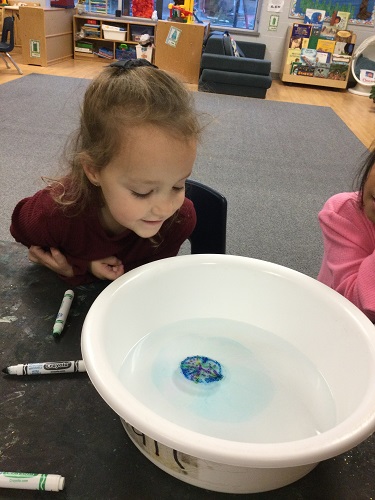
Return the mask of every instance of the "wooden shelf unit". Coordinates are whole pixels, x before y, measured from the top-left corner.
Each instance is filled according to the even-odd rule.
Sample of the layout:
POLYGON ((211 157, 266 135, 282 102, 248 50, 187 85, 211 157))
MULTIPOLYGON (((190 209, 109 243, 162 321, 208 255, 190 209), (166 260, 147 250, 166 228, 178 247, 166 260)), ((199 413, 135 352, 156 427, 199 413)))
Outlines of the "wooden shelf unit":
MULTIPOLYGON (((285 50, 282 65, 282 72, 280 76, 281 81, 291 83, 301 84, 308 85, 312 85, 335 88, 346 89, 348 81, 350 75, 351 59, 348 66, 348 70, 346 80, 337 80, 325 78, 319 78, 315 77, 305 76, 290 74, 291 64, 286 62, 288 53, 289 43, 291 35, 292 27, 290 26, 287 31, 285 50)), ((353 34, 352 39, 352 43, 355 44, 357 35, 353 34)))
POLYGON ((23 63, 32 65, 45 66, 73 58, 72 29, 72 20, 73 14, 72 9, 58 8, 48 8, 25 6, 19 6, 23 63))
POLYGON ((94 58, 102 61, 104 59, 97 57, 94 53, 75 51, 76 43, 80 41, 84 42, 93 43, 95 53, 101 46, 113 52, 113 59, 116 59, 116 49, 122 44, 126 43, 129 47, 138 45, 138 41, 134 39, 142 32, 147 32, 154 37, 156 22, 149 19, 126 17, 118 17, 86 13, 81 15, 73 15, 73 22, 74 50, 74 59, 81 59, 94 58), (119 27, 123 27, 126 31, 125 37, 124 41, 105 39, 102 27, 103 25, 119 27), (91 37, 77 38, 77 34, 81 31, 87 20, 94 20, 99 27, 99 37, 91 37))
POLYGON ((201 23, 194 23, 190 24, 170 21, 159 20, 156 28, 155 55, 155 64, 160 68, 178 74, 183 82, 191 84, 198 84, 203 43, 204 39, 208 33, 210 25, 209 22, 201 23), (169 43, 171 37, 174 31, 178 35, 175 43, 169 43))

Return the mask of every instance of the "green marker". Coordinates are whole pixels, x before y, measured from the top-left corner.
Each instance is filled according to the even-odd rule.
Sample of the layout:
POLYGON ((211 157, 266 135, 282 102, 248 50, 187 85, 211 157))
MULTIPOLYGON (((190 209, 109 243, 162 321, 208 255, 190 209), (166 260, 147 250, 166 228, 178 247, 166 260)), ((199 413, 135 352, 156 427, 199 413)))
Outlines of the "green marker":
POLYGON ((0 488, 25 489, 29 490, 52 491, 60 491, 64 489, 65 483, 65 478, 60 475, 52 474, 22 473, 23 472, 0 472, 0 488))
POLYGON ((53 336, 58 337, 62 333, 74 296, 74 292, 71 290, 67 290, 64 295, 61 305, 54 324, 53 329, 53 336))

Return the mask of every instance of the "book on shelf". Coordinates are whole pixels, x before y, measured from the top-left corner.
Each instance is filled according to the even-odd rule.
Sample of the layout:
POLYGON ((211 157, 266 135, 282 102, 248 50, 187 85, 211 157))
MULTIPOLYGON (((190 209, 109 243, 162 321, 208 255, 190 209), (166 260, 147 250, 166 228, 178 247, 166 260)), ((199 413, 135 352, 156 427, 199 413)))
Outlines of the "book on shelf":
POLYGON ((320 64, 317 64, 315 68, 314 69, 314 77, 319 78, 328 78, 329 70, 329 64, 325 64, 324 63, 320 64))
POLYGON ((334 54, 336 54, 347 55, 352 56, 354 48, 354 44, 350 43, 336 41, 334 52, 334 54))
POLYGON ((342 11, 334 11, 331 18, 330 25, 335 26, 340 30, 346 30, 350 17, 351 17, 350 12, 342 11))
POLYGON ((348 30, 341 30, 337 31, 335 40, 341 42, 349 43, 353 43, 353 32, 348 30))
POLYGON ((84 53, 88 53, 92 54, 93 53, 93 49, 91 49, 84 47, 80 47, 76 45, 75 47, 75 51, 77 52, 84 53))
POLYGON ((325 18, 326 12, 325 10, 310 9, 306 9, 304 18, 304 22, 306 25, 306 23, 314 25, 318 25, 322 26, 325 18))
POLYGON ((300 37, 309 38, 311 33, 312 26, 310 24, 298 23, 293 23, 292 28, 291 37, 300 37))
POLYGON ((94 31, 86 29, 84 31, 85 37, 98 38, 100 38, 100 31, 94 31))
POLYGON ((330 63, 332 55, 330 52, 316 51, 316 62, 324 64, 325 63, 330 63))
POLYGON ((78 47, 82 48, 93 49, 93 44, 89 42, 85 41, 76 41, 76 42, 75 46, 78 47))
POLYGON ((330 65, 330 63, 326 63, 318 62, 316 63, 316 67, 325 69, 329 69, 330 65))
POLYGON ((83 52, 75 50, 75 53, 81 57, 93 58, 94 54, 94 52, 93 51, 89 52, 83 52))
POLYGON ((317 52, 316 49, 311 49, 307 48, 305 49, 301 49, 300 62, 304 65, 312 66, 315 65, 316 61, 316 56, 317 52))
POLYGON ((335 44, 336 42, 333 40, 319 39, 317 45, 316 50, 319 51, 324 52, 328 52, 332 53, 334 52, 335 44))
POLYGON ((302 63, 300 62, 293 62, 291 63, 290 74, 295 74, 296 76, 298 68, 298 67, 302 65, 302 63))
POLYGON ((299 76, 303 76, 312 77, 314 76, 314 67, 312 66, 301 64, 302 65, 298 66, 296 74, 299 76))
POLYGON ((321 38, 323 39, 334 40, 336 39, 337 29, 335 26, 323 26, 321 30, 320 37, 321 38))
POLYGON ((307 47, 309 38, 311 33, 311 25, 309 25, 298 23, 293 23, 292 28, 291 34, 289 42, 289 48, 298 48, 307 47))
POLYGON ((288 49, 286 60, 286 64, 290 64, 293 62, 300 62, 300 59, 301 49, 288 49))
POLYGON ((322 27, 314 25, 316 26, 312 26, 311 32, 310 36, 308 40, 308 48, 316 49, 318 40, 321 32, 321 28, 322 27))
POLYGON ((349 64, 351 59, 351 56, 347 55, 336 54, 332 54, 332 63, 342 63, 349 64))
POLYGON ((347 78, 349 69, 349 65, 348 64, 340 63, 331 63, 330 65, 328 78, 331 79, 341 81, 345 81, 347 78))
POLYGON ((96 53, 94 53, 100 57, 108 59, 112 59, 114 58, 114 54, 113 51, 105 47, 100 47, 96 53))

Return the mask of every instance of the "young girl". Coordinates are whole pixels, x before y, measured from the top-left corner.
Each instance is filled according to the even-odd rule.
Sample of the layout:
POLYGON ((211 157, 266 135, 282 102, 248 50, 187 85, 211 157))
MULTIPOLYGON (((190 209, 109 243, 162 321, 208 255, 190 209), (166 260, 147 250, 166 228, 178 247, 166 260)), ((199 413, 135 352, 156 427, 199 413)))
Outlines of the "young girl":
POLYGON ((88 86, 84 98, 79 129, 71 144, 69 158, 70 170, 68 174, 34 195, 19 202, 12 216, 11 233, 16 240, 29 247, 29 260, 46 266, 57 273, 72 286, 91 281, 96 278, 114 280, 125 272, 148 262, 176 255, 181 245, 190 235, 195 227, 196 217, 193 205, 185 196, 185 181, 191 175, 201 129, 190 93, 181 83, 144 60, 114 62, 108 67, 88 86))
POLYGON ((375 142, 374 147, 368 156, 357 176, 358 182, 358 192, 341 193, 333 196, 327 201, 319 214, 319 218, 324 240, 324 254, 318 280, 333 288, 352 302, 360 309, 374 322, 375 318, 375 167, 375 142))

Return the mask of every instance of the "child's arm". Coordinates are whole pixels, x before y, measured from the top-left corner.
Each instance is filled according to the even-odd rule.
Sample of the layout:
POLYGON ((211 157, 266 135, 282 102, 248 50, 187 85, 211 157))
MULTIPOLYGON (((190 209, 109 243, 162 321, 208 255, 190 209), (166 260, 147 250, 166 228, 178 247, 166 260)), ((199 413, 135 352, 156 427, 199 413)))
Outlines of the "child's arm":
POLYGON ((44 250, 42 247, 33 245, 30 246, 28 255, 30 261, 38 264, 43 265, 53 271, 60 275, 65 277, 70 278, 74 276, 73 266, 70 265, 64 255, 56 248, 51 247, 49 251, 44 250))
MULTIPOLYGON (((42 248, 38 246, 31 246, 29 249, 29 260, 33 262, 44 266, 66 278, 74 278, 74 273, 73 266, 71 266, 63 254, 57 248, 51 248, 50 251, 46 251, 42 248)), ((121 261, 114 256, 95 261, 90 262, 88 266, 91 273, 97 278, 102 279, 115 280, 124 273, 124 267, 121 261)))
POLYGON ((106 258, 95 261, 90 262, 89 267, 90 272, 95 276, 100 279, 104 280, 105 279, 113 281, 119 277, 124 274, 124 266, 120 260, 116 256, 112 256, 106 258))
POLYGON ((60 207, 53 200, 48 189, 43 189, 31 197, 21 200, 16 206, 12 216, 11 233, 15 240, 30 248, 30 260, 45 266, 55 272, 70 285, 74 286, 93 281, 93 276, 90 272, 89 267, 90 262, 95 260, 95 246, 88 242, 85 233, 88 224, 86 217, 67 217, 60 207))
POLYGON ((328 203, 319 214, 319 218, 324 240, 324 254, 322 267, 318 279, 343 295, 365 313, 371 320, 375 322, 375 225, 367 219, 361 210, 356 207, 356 201, 352 200, 352 203, 348 202, 341 206, 339 210, 328 203))

